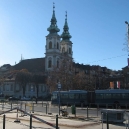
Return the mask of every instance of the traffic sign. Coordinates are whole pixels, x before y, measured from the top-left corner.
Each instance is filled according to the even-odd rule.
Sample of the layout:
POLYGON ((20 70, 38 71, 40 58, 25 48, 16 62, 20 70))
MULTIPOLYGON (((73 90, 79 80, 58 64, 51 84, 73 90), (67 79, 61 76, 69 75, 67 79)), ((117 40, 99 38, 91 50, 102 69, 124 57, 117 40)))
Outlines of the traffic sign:
POLYGON ((61 89, 61 85, 59 81, 58 85, 58 89, 61 89))

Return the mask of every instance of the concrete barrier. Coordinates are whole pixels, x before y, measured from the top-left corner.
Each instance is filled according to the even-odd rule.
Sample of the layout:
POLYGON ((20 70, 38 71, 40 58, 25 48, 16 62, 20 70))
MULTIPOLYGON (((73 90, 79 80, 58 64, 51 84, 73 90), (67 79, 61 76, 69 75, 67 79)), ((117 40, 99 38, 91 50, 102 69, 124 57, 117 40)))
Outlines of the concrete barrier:
POLYGON ((115 109, 102 109, 101 112, 102 115, 103 113, 102 121, 105 122, 107 121, 107 113, 108 115, 108 119, 109 123, 122 123, 126 120, 124 118, 125 110, 115 109))

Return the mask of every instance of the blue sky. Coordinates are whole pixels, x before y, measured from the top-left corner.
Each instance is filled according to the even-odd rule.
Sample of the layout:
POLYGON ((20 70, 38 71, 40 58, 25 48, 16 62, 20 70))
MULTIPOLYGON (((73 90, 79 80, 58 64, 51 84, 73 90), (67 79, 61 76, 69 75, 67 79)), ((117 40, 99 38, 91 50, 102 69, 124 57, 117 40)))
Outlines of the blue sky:
POLYGON ((127 65, 128 52, 122 49, 126 48, 127 40, 126 33, 127 33, 125 21, 129 21, 129 0, 53 0, 0 0, 0 66, 8 63, 15 66, 15 62, 18 63, 21 58, 21 53, 24 59, 39 58, 44 57, 46 40, 45 38, 48 34, 47 28, 50 26, 50 22, 52 15, 53 6, 53 2, 55 2, 55 12, 57 20, 57 24, 60 29, 59 35, 62 33, 65 19, 65 11, 67 11, 68 19, 69 31, 72 37, 71 40, 73 43, 73 57, 76 62, 85 64, 105 66, 106 67, 113 70, 119 70, 127 65))

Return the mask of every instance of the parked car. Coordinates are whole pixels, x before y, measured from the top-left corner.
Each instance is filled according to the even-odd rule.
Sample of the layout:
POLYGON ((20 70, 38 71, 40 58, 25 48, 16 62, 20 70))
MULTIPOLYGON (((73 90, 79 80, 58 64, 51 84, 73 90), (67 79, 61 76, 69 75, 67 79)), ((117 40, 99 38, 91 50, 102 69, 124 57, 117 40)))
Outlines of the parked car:
POLYGON ((11 101, 18 101, 20 99, 16 97, 9 97, 8 100, 11 101))
POLYGON ((32 98, 23 97, 22 96, 21 101, 30 101, 31 99, 32 98))

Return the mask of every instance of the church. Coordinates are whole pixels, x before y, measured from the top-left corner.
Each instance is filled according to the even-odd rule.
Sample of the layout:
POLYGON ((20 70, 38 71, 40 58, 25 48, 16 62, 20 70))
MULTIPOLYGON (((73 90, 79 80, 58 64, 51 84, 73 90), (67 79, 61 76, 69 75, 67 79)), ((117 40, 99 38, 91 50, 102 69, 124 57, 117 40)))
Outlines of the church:
POLYGON ((72 57, 73 53, 72 48, 72 44, 73 44, 70 39, 71 39, 71 34, 70 36, 69 29, 67 19, 67 11, 66 13, 64 21, 64 25, 62 34, 60 36, 58 33, 60 30, 57 25, 57 21, 55 13, 55 7, 53 3, 53 11, 50 25, 47 29, 48 33, 49 32, 47 36, 46 37, 46 42, 44 48, 45 46, 45 57, 41 58, 28 59, 24 60, 21 57, 21 61, 12 68, 16 70, 26 69, 30 72, 34 72, 35 73, 40 71, 41 72, 46 72, 50 70, 54 67, 59 67, 59 64, 61 58, 62 60, 64 52, 65 53, 67 53, 68 58, 72 60, 73 59, 72 57))
MULTIPOLYGON (((64 54, 67 54, 67 58, 68 56, 69 60, 72 60, 73 50, 72 52, 72 47, 71 36, 69 32, 69 29, 67 19, 67 11, 66 13, 64 21, 64 25, 62 34, 60 36, 58 33, 60 30, 57 25, 57 21, 55 13, 55 7, 53 3, 53 8, 52 17, 50 22, 50 26, 47 28, 48 34, 46 37, 45 50, 45 57, 41 58, 25 59, 25 60, 21 58, 20 62, 16 64, 13 66, 8 65, 3 65, 0 69, 0 75, 7 75, 7 74, 10 70, 19 70, 26 69, 31 73, 39 73, 43 74, 46 73, 51 70, 55 67, 58 68, 60 63, 60 61, 63 57, 64 54), (6 66, 10 66, 11 67, 6 67, 6 66)), ((6 96, 11 96, 22 97, 22 88, 17 84, 15 84, 15 77, 9 75, 10 76, 6 76, 6 78, 3 85, 1 82, 0 86, 0 92, 4 94, 6 96)), ((26 89, 26 96, 29 97, 36 96, 36 87, 32 84, 27 84, 26 89)), ((48 88, 46 84, 40 84, 39 87, 39 96, 44 96, 48 94, 48 88)))
POLYGON ((45 48, 46 46, 45 61, 45 69, 46 71, 51 69, 53 65, 54 66, 59 67, 59 61, 62 57, 63 52, 64 53, 67 53, 68 56, 71 60, 72 58, 73 53, 72 48, 72 42, 70 40, 71 36, 69 32, 69 29, 67 21, 67 11, 65 16, 66 16, 64 25, 62 34, 60 35, 58 35, 58 33, 60 30, 57 25, 57 22, 55 14, 54 5, 53 6, 53 13, 52 15, 50 27, 48 27, 47 31, 49 31, 49 33, 46 37, 46 44, 45 48))

